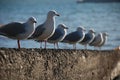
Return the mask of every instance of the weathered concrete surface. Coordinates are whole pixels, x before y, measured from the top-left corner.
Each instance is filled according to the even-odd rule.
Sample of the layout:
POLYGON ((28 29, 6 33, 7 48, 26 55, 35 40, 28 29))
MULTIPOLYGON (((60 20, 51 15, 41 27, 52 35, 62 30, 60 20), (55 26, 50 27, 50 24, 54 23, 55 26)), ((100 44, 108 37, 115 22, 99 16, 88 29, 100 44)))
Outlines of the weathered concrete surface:
POLYGON ((100 51, 82 50, 54 50, 50 49, 46 50, 34 49, 20 49, 22 50, 14 49, 9 49, 1 48, 0 51, 0 80, 112 80, 112 78, 119 74, 120 74, 120 52, 118 51, 108 50, 110 51, 100 51))

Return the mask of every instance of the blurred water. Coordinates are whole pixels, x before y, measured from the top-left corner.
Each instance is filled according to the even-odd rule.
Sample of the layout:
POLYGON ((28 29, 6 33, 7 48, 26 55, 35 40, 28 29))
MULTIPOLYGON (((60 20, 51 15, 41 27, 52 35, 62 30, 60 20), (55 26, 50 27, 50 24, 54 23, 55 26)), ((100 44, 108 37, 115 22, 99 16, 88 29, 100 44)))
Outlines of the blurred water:
MULTIPOLYGON (((94 28, 96 32, 108 32, 109 34, 108 41, 102 49, 112 49, 120 45, 120 3, 86 3, 76 4, 75 0, 51 0, 53 1, 47 0, 0 0, 0 24, 5 24, 14 21, 19 21, 23 22, 27 20, 28 18, 28 17, 32 16, 36 17, 38 22, 36 25, 43 23, 46 18, 46 15, 49 10, 56 10, 61 15, 60 17, 56 17, 56 25, 60 24, 58 23, 63 23, 67 25, 69 28, 68 33, 74 31, 79 26, 84 26, 88 31, 90 28, 94 28)), ((17 47, 16 40, 9 39, 5 37, 1 36, 0 37, 0 47, 11 47, 9 48, 17 47)), ((24 40, 22 41, 21 42, 21 47, 30 48, 39 48, 40 44, 31 40, 24 40)), ((68 48, 66 49, 72 48, 72 45, 60 43, 60 48, 68 48)), ((81 45, 77 44, 77 48, 79 49, 83 49, 84 47, 81 45)), ((52 44, 48 44, 48 48, 53 48, 53 46, 52 44)), ((93 49, 93 47, 89 47, 89 49, 93 49)))

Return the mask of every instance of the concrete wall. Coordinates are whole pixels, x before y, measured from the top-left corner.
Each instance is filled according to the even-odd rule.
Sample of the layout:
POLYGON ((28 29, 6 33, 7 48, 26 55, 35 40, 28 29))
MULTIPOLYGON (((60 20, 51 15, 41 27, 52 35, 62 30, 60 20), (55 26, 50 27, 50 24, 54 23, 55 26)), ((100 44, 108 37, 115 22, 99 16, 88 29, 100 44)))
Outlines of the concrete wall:
POLYGON ((14 49, 7 49, 1 48, 0 51, 0 80, 109 80, 116 76, 116 75, 120 74, 120 52, 118 51, 99 51, 81 50, 50 50, 31 49, 20 49, 22 50, 14 49))

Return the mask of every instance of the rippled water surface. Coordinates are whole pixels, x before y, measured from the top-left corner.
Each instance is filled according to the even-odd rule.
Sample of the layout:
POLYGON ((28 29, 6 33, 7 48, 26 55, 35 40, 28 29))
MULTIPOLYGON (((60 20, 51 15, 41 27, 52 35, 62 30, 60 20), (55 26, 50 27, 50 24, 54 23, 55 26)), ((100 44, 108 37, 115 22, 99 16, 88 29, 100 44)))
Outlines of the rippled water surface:
MULTIPOLYGON (((97 33, 100 32, 107 32, 109 35, 107 43, 103 47, 102 49, 112 49, 120 45, 120 3, 84 3, 78 4, 74 1, 76 0, 51 0, 53 1, 47 0, 0 0, 0 24, 5 24, 10 22, 17 21, 23 22, 27 20, 28 17, 32 16, 36 17, 36 18, 38 22, 36 25, 43 23, 46 18, 46 15, 49 10, 55 10, 61 15, 60 17, 56 17, 56 27, 59 23, 63 23, 66 24, 69 28, 68 33, 69 33, 75 30, 79 26, 83 26, 85 27, 87 31, 91 28, 94 28, 97 33)), ((5 37, 1 36, 0 37, 0 47, 8 47, 13 48, 17 47, 16 40, 9 39, 5 37)), ((21 41, 21 47, 30 48, 39 48, 40 44, 36 42, 31 40, 25 40, 21 41)), ((60 43, 60 48, 68 48, 66 49, 72 48, 72 45, 60 43)), ((83 49, 85 47, 81 46, 83 45, 77 44, 77 48, 79 49, 83 49)), ((53 46, 52 44, 48 44, 48 48, 53 48, 53 46)), ((95 49, 92 47, 87 47, 90 49, 95 49)))

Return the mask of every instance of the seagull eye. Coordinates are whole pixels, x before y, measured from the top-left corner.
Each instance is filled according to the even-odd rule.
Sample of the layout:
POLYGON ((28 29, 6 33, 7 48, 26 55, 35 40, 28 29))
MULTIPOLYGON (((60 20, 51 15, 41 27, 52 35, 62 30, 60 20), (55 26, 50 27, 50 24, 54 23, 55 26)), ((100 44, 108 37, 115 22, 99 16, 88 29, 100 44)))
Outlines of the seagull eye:
POLYGON ((55 12, 52 13, 57 14, 55 12))
POLYGON ((36 20, 32 19, 30 20, 33 22, 36 20))
POLYGON ((32 17, 31 19, 30 17, 30 21, 33 21, 32 17))

